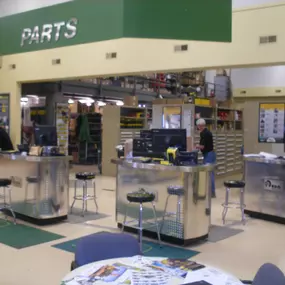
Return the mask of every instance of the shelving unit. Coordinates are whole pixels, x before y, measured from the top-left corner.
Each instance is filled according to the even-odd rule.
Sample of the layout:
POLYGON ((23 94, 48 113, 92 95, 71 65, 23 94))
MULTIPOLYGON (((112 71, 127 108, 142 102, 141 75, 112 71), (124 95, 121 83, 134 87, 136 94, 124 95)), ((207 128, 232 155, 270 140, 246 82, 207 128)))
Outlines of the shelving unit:
POLYGON ((117 145, 124 144, 126 140, 135 138, 140 136, 140 130, 148 128, 147 119, 147 108, 132 107, 122 106, 123 107, 116 106, 112 106, 108 105, 104 107, 103 130, 103 134, 102 139, 103 143, 102 156, 102 169, 103 175, 108 176, 116 176, 116 166, 111 163, 111 159, 117 157, 116 147, 117 145))
POLYGON ((79 164, 96 164, 100 163, 99 158, 100 160, 100 152, 102 144, 101 137, 102 130, 101 127, 101 119, 102 115, 98 113, 88 113, 86 115, 88 119, 89 129, 91 141, 87 143, 88 142, 80 142, 79 145, 79 164))
MULTIPOLYGON (((243 144, 243 123, 242 112, 243 111, 220 107, 214 108, 206 106, 195 106, 195 121, 200 117, 205 119, 207 124, 207 128, 213 132, 214 146, 217 157, 217 168, 216 175, 227 175, 233 173, 242 171, 243 164, 242 162, 241 147, 243 144)), ((200 136, 199 132, 195 130, 195 136, 194 145, 199 144, 200 136)), ((199 152, 199 162, 202 162, 202 154, 199 152)))

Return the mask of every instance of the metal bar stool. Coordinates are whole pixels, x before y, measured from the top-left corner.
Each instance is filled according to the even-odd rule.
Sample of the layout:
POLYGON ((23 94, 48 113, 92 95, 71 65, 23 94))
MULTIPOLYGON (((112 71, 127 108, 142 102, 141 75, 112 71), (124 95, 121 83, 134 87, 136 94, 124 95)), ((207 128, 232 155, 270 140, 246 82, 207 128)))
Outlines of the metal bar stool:
POLYGON ((89 173, 85 172, 83 173, 77 173, 74 188, 74 199, 72 204, 70 210, 71 213, 76 200, 81 200, 82 202, 82 216, 84 216, 84 213, 87 212, 87 201, 89 200, 93 200, 95 204, 96 209, 96 213, 98 213, 98 208, 96 192, 95 173, 89 173), (83 181, 83 191, 82 195, 77 195, 77 182, 79 181, 83 181), (88 194, 88 181, 92 181, 93 187, 93 193, 92 195, 88 194))
POLYGON ((181 210, 182 198, 184 195, 184 188, 181 186, 168 186, 167 189, 168 194, 165 205, 164 212, 161 225, 160 232, 162 232, 164 224, 165 218, 171 216, 175 216, 176 218, 176 223, 177 231, 178 233, 180 229, 181 219, 181 210), (176 212, 167 212, 168 204, 170 198, 176 196, 177 198, 177 203, 176 212))
POLYGON ((4 200, 0 207, 0 211, 4 211, 6 220, 7 218, 7 214, 6 216, 5 210, 9 210, 11 212, 14 222, 15 225, 16 223, 16 217, 14 212, 11 206, 11 187, 10 187, 12 183, 11 179, 1 178, 0 179, 0 186, 3 190, 3 194, 0 194, 0 199, 4 200), (9 201, 7 201, 7 191, 9 196, 8 197, 9 201))
MULTIPOLYGON (((28 192, 30 184, 36 185, 39 181, 38 177, 34 176, 28 176, 27 178, 26 176, 26 180, 25 195, 25 201, 28 202, 29 190, 28 192)), ((36 200, 36 187, 34 187, 33 199, 31 200, 36 200)))
POLYGON ((144 229, 142 224, 143 220, 143 204, 146 203, 150 203, 152 204, 153 216, 155 221, 155 225, 151 225, 156 227, 157 235, 159 242, 160 246, 161 245, 161 241, 158 222, 156 212, 154 201, 155 199, 155 194, 147 192, 143 189, 140 189, 140 190, 136 192, 128 193, 127 196, 128 203, 124 218, 122 225, 122 232, 124 231, 124 227, 130 223, 137 222, 138 222, 138 226, 131 226, 134 228, 138 230, 138 239, 140 247, 141 253, 142 251, 142 245, 143 229, 144 229), (134 203, 139 204, 139 218, 135 220, 129 221, 127 223, 127 219, 128 209, 131 203, 134 203))
POLYGON ((226 192, 225 201, 222 205, 224 209, 223 208, 222 218, 224 225, 226 221, 226 216, 229 208, 233 208, 240 209, 241 211, 242 217, 242 221, 244 225, 246 221, 246 220, 244 212, 246 206, 244 202, 244 192, 245 182, 241 181, 232 180, 230 181, 226 181, 225 180, 224 185, 226 188, 226 192), (229 199, 230 190, 234 188, 239 189, 240 191, 240 201, 238 202, 230 202, 229 199))

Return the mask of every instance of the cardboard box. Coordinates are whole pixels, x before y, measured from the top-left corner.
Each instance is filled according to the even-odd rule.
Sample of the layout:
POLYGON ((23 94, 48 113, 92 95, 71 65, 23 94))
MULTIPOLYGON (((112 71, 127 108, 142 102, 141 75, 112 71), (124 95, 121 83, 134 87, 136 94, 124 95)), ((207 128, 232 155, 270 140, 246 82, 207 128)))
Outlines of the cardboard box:
POLYGON ((184 104, 184 99, 182 98, 179 98, 175 99, 167 99, 167 104, 172 105, 177 105, 184 104))
POLYGON ((167 100, 165 99, 154 99, 152 102, 153 105, 162 105, 167 104, 167 100))
POLYGON ((223 102, 219 102, 218 107, 231 108, 232 108, 233 104, 233 103, 232 99, 228 100, 227 100, 223 102))
POLYGON ((138 105, 138 97, 136 96, 125 96, 124 99, 124 105, 127 106, 137 107, 138 105))
POLYGON ((70 112, 73 113, 77 113, 78 111, 78 103, 76 100, 75 102, 69 105, 70 112))

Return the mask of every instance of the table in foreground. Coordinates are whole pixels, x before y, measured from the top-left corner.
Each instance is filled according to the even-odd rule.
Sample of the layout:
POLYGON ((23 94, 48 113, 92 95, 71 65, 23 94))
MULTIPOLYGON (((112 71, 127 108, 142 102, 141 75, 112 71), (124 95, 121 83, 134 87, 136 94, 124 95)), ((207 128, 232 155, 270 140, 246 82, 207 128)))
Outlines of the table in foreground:
POLYGON ((69 207, 69 161, 73 158, 69 156, 43 157, 15 155, 13 154, 6 155, 0 154, 0 161, 1 177, 6 178, 12 178, 12 207, 17 217, 34 223, 41 224, 49 223, 59 221, 67 218, 69 207), (28 177, 35 179, 29 183, 28 177))
POLYGON ((126 284, 143 285, 153 284, 154 285, 160 285, 164 284, 171 285, 189 284, 214 285, 241 285, 242 283, 235 277, 216 268, 205 266, 204 268, 189 272, 184 271, 186 276, 180 277, 181 270, 170 270, 165 267, 161 267, 157 269, 159 263, 166 258, 156 257, 148 258, 146 257, 137 256, 130 258, 111 259, 92 263, 78 268, 66 275, 62 281, 61 285, 101 285, 105 284, 120 285, 126 284), (90 275, 97 278, 106 278, 109 282, 105 282, 102 280, 90 281, 90 275), (131 272, 145 270, 147 271, 143 273, 138 273, 139 277, 136 283, 135 277, 138 277, 131 272), (121 270, 122 274, 120 274, 120 268, 127 269, 126 271, 121 270), (194 282, 203 281, 207 283, 196 283, 194 282), (156 266, 156 269, 152 269, 151 266, 156 266), (145 282, 142 280, 145 276, 145 282), (108 266, 108 270, 107 270, 106 266, 108 266), (112 282, 110 282, 112 277, 112 282))
POLYGON ((269 159, 258 157, 244 157, 244 178, 246 183, 245 190, 245 198, 246 208, 245 213, 253 217, 281 223, 285 223, 285 171, 285 160, 281 159, 269 159))
MULTIPOLYGON (((160 228, 161 239, 167 242, 182 245, 187 245, 200 240, 207 239, 210 225, 211 207, 211 191, 210 174, 214 169, 215 165, 210 164, 193 166, 171 166, 156 164, 143 163, 132 160, 115 159, 111 161, 117 165, 116 188, 116 220, 119 227, 121 227, 128 203, 126 198, 127 193, 137 191, 142 188, 156 194, 156 200, 155 202, 157 215, 160 228), (168 196, 167 187, 172 185, 183 186, 184 190, 184 194, 181 198, 181 203, 177 205, 177 195, 171 195, 168 201, 168 207, 167 212, 176 214, 177 215, 167 216, 162 224, 165 207, 168 196)), ((157 238, 156 228, 147 225, 153 225, 153 221, 152 205, 147 202, 144 206, 143 223, 144 229, 143 234, 151 238, 157 238)), ((136 219, 139 215, 139 205, 131 204, 128 209, 128 220, 136 219)), ((137 233, 137 229, 129 225, 124 228, 124 230, 137 233)))

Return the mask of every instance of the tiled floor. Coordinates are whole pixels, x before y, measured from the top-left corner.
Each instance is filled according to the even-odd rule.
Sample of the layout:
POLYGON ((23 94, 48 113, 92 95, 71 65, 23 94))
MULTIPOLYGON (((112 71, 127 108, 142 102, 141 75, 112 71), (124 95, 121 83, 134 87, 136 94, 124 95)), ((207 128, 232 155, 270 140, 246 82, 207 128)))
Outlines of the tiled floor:
MULTIPOLYGON (((226 227, 230 227, 244 230, 241 233, 221 241, 214 243, 206 242, 193 248, 201 252, 195 259, 199 261, 225 270, 243 279, 252 279, 259 266, 266 262, 272 262, 279 266, 285 271, 285 226, 258 220, 248 219, 246 226, 242 226, 240 222, 240 212, 236 210, 229 211, 229 223, 226 227)), ((61 279, 70 269, 70 263, 74 255, 52 247, 50 245, 60 243, 56 241, 49 243, 24 249, 16 250, 0 244, 0 266, 1 270, 0 279, 0 285, 59 285, 61 279)), ((44 227, 46 230, 66 236, 63 241, 76 238, 99 231, 105 230, 116 231, 116 225, 114 217, 115 209, 115 193, 109 190, 115 189, 115 181, 113 178, 101 177, 97 177, 98 200, 100 208, 100 213, 104 214, 104 218, 81 223, 77 221, 70 220, 60 224, 44 227)), ((221 226, 221 206, 224 196, 224 191, 221 185, 221 181, 217 181, 217 199, 213 199, 212 224, 221 226)), ((90 210, 95 209, 91 202, 90 204, 90 210)))

